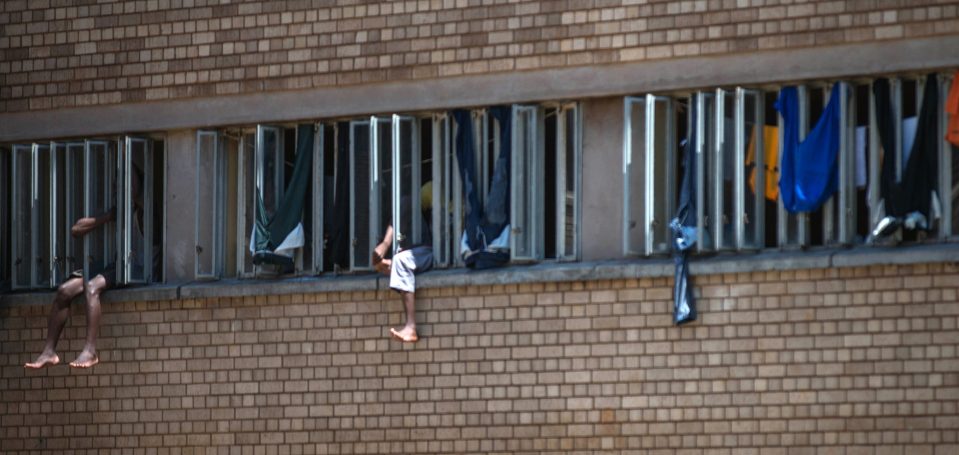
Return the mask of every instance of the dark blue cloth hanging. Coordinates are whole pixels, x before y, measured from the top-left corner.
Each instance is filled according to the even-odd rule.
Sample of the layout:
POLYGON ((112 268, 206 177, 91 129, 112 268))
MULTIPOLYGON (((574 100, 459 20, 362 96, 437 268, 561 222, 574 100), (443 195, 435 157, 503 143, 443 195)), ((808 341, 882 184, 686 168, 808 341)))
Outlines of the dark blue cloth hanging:
POLYGON ((816 211, 838 188, 838 157, 840 127, 840 89, 834 87, 827 105, 816 125, 810 130, 803 141, 799 141, 799 126, 800 122, 798 93, 796 87, 786 87, 781 90, 775 106, 783 117, 783 137, 779 184, 781 197, 786 210, 793 213, 816 211))
POLYGON ((479 197, 476 179, 474 131, 470 111, 466 110, 453 110, 452 115, 457 125, 457 133, 454 139, 457 163, 466 204, 464 234, 470 250, 476 251, 484 248, 481 228, 482 210, 479 204, 479 197))
MULTIPOLYGON (((676 216, 670 223, 670 227, 673 233, 673 247, 675 267, 674 281, 673 322, 678 325, 694 321, 697 317, 693 291, 688 272, 688 258, 690 249, 694 246, 697 237, 696 214, 696 187, 695 174, 697 165, 693 148, 697 140, 696 122, 691 122, 689 138, 683 146, 683 175, 680 187, 680 198, 676 216)), ((696 110, 695 103, 691 103, 691 118, 696 118, 696 110)))
POLYGON ((511 140, 511 106, 491 107, 490 113, 500 126, 500 152, 495 162, 492 180, 484 209, 483 230, 487 240, 491 241, 500 235, 502 231, 510 222, 510 200, 511 140))
POLYGON ((453 110, 452 115, 457 125, 457 133, 454 139, 457 162, 463 188, 466 207, 464 232, 465 242, 470 252, 463 259, 468 267, 479 269, 498 267, 509 262, 509 252, 488 250, 489 244, 502 234, 509 224, 509 184, 511 148, 510 130, 511 112, 508 107, 491 108, 491 113, 499 124, 501 141, 500 153, 496 161, 486 207, 481 207, 479 200, 479 190, 475 162, 475 147, 473 125, 470 112, 466 110, 453 110))

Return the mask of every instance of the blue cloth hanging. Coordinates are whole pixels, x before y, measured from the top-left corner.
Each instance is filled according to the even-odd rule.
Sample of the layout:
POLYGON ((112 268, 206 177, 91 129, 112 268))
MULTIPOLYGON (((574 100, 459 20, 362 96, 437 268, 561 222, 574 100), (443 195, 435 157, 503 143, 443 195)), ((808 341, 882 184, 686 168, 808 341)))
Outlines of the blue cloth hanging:
POLYGON ((793 213, 815 211, 838 189, 838 160, 840 125, 840 90, 834 86, 828 103, 819 120, 803 141, 799 141, 799 125, 800 121, 798 93, 796 87, 787 87, 782 89, 775 105, 783 119, 783 137, 779 184, 781 197, 786 210, 793 213))

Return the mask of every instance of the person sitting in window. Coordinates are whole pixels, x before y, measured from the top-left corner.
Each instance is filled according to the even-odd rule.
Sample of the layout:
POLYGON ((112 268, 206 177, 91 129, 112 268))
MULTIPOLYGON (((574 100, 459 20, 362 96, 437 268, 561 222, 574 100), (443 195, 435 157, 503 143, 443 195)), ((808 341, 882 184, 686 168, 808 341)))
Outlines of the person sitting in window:
POLYGON ((390 327, 390 333, 392 337, 404 342, 418 342, 415 317, 415 274, 430 270, 433 264, 433 254, 430 227, 432 201, 431 194, 431 182, 426 182, 421 190, 421 199, 422 235, 420 241, 414 243, 412 236, 412 209, 409 195, 401 199, 401 210, 400 235, 398 239, 400 250, 390 259, 386 257, 392 246, 394 234, 392 222, 388 225, 383 239, 375 248, 372 254, 374 269, 390 277, 390 288, 399 293, 406 312, 406 321, 404 327, 399 330, 390 327))
MULTIPOLYGON (((59 364, 60 359, 55 349, 69 315, 70 302, 85 291, 87 306, 87 335, 84 347, 80 354, 69 366, 76 368, 89 368, 99 363, 96 347, 101 315, 100 294, 116 285, 117 271, 115 262, 110 262, 101 268, 95 267, 91 272, 91 279, 85 283, 83 270, 77 270, 70 274, 65 282, 59 286, 53 300, 48 322, 48 333, 44 349, 34 362, 26 363, 25 368, 36 369, 59 364)), ((132 180, 135 229, 133 251, 135 257, 142 258, 140 247, 144 245, 142 228, 143 222, 142 172, 136 168, 132 180)), ((71 228, 71 235, 80 238, 116 219, 116 206, 97 216, 80 218, 71 228)), ((133 265, 134 273, 143 273, 143 260, 133 265)), ((155 246, 154 251, 159 251, 155 246)))

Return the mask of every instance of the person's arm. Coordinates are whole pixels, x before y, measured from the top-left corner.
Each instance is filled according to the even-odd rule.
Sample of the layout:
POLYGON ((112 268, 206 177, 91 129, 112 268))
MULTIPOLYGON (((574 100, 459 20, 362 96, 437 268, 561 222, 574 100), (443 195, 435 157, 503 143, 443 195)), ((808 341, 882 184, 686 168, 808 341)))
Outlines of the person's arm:
POLYGON ((115 219, 115 210, 112 209, 93 217, 85 217, 81 218, 72 226, 71 231, 72 236, 77 237, 81 237, 93 230, 115 219))
POLYGON ((392 225, 389 225, 386 230, 383 240, 375 247, 372 254, 372 258, 374 266, 382 261, 385 257, 392 244, 393 238, 393 229, 392 225))

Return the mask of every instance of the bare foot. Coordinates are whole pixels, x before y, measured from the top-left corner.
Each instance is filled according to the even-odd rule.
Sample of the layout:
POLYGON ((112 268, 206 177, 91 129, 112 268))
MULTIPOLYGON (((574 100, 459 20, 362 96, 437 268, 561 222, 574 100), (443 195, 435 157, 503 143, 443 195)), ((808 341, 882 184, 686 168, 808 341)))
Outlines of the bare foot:
POLYGON ((70 366, 74 368, 89 368, 95 365, 99 362, 98 356, 87 351, 83 351, 74 361, 70 363, 70 366))
POLYGON ((418 336, 414 328, 408 327, 404 327, 403 329, 398 331, 392 327, 390 330, 391 336, 403 342, 408 343, 413 343, 418 341, 418 336))
POLYGON ((49 365, 51 366, 59 364, 60 360, 58 356, 55 352, 51 352, 43 351, 34 362, 25 364, 24 367, 28 369, 39 369, 49 365))

